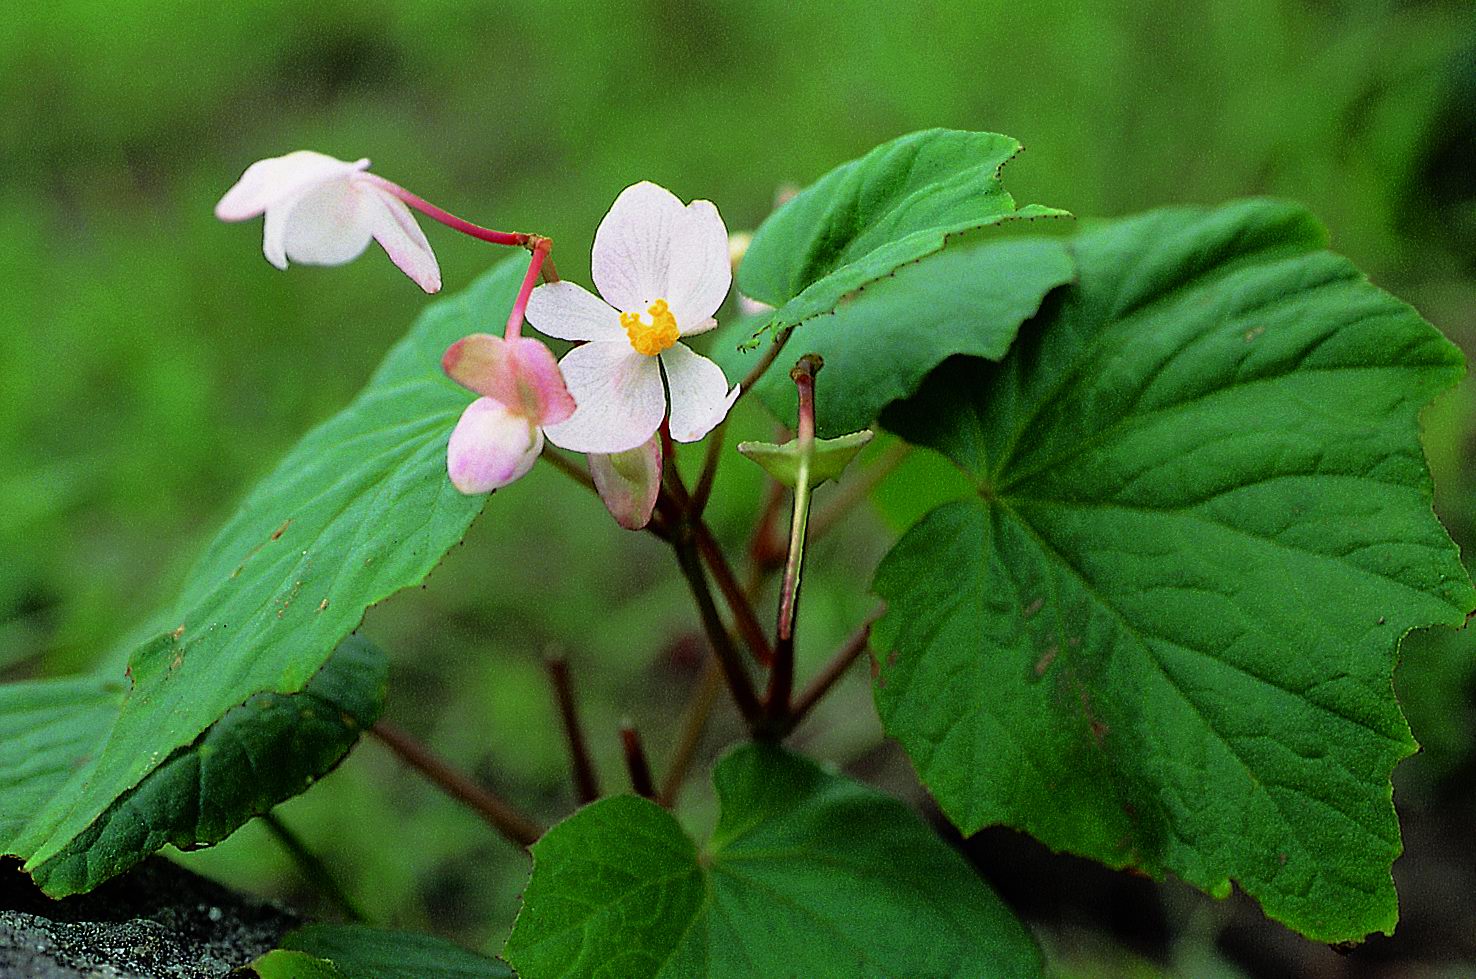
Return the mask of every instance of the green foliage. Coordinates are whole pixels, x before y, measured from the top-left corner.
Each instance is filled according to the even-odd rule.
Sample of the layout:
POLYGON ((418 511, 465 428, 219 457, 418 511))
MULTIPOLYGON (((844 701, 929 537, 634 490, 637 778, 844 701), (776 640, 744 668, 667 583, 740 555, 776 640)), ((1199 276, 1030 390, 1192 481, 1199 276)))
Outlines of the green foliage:
MULTIPOLYGON (((953 237, 1009 222, 1065 213, 1036 206, 1017 209, 1000 181, 1000 170, 1019 151, 1019 143, 999 134, 933 130, 903 136, 831 171, 763 223, 739 267, 739 289, 752 297, 781 307, 767 321, 766 329, 798 328, 789 343, 794 354, 819 352, 829 365, 816 413, 819 434, 836 435, 868 426, 885 405, 912 392, 927 372, 951 354, 970 353, 996 359, 1004 354, 1021 322, 1035 312, 1046 292, 1070 279, 1072 266, 1061 243, 1046 239, 964 241, 938 254, 953 237)), ((774 370, 759 384, 759 392, 781 418, 794 421, 793 398, 783 370, 774 370)))
MULTIPOLYGON (((179 749, 108 807, 88 828, 53 857, 31 868, 32 877, 45 892, 58 897, 86 891, 126 870, 167 844, 183 849, 215 844, 249 820, 303 791, 338 764, 381 712, 387 679, 387 659, 381 651, 358 637, 349 637, 298 694, 259 693, 230 709, 192 744, 179 749)), ((116 706, 102 715, 110 719, 116 716, 116 706)))
POLYGON ((513 979, 513 973, 505 964, 428 935, 383 930, 357 925, 312 925, 293 931, 282 939, 281 947, 251 964, 261 979, 513 979))
POLYGON ((116 716, 126 692, 126 683, 99 677, 80 677, 0 685, 0 854, 16 853, 15 841, 33 815, 42 808, 100 746, 116 716))
POLYGON ((534 872, 505 955, 525 979, 558 976, 636 977, 802 975, 816 979, 907 974, 994 977, 1040 975, 1040 962, 1032 939, 968 865, 900 803, 777 748, 749 744, 732 752, 715 770, 721 816, 710 841, 701 852, 669 813, 642 798, 616 797, 591 804, 549 831, 534 847, 534 872))
POLYGON ((882 663, 875 691, 881 715, 951 819, 966 832, 1000 822, 1027 830, 1051 846, 1158 875, 1168 870, 1219 896, 1236 880, 1275 918, 1315 939, 1341 942, 1392 929, 1398 913, 1389 866, 1401 849, 1388 774, 1414 747, 1390 689, 1397 640, 1417 625, 1460 624, 1476 600, 1453 546, 1434 517, 1416 420, 1418 409, 1462 374, 1461 354, 1408 307, 1372 286, 1347 261, 1320 250, 1324 236, 1304 211, 1286 204, 1252 201, 1210 210, 1167 210, 1103 226, 1075 240, 1079 282, 1051 301, 999 365, 962 357, 937 370, 917 397, 884 419, 907 438, 940 450, 975 482, 975 496, 937 508, 903 537, 879 569, 874 586, 889 608, 872 635, 882 663))
MULTIPOLYGON (((257 692, 295 693, 303 687, 372 604, 422 579, 462 536, 484 501, 461 496, 445 479, 445 447, 452 425, 470 397, 439 371, 439 355, 452 341, 502 316, 511 303, 526 260, 511 259, 458 298, 442 301, 429 309, 350 406, 308 435, 253 492, 199 560, 172 614, 179 627, 140 646, 130 658, 131 691, 106 743, 87 766, 85 778, 74 779, 38 814, 14 843, 33 870, 82 853, 94 835, 105 832, 106 815, 154 770, 257 692)), ((59 892, 97 880, 93 872, 59 877, 48 885, 59 892)))
MULTIPOLYGON (((827 481, 838 478, 858 453, 871 441, 873 434, 870 430, 862 430, 831 439, 817 439, 813 447, 809 475, 810 485, 815 486, 827 481)), ((782 444, 752 441, 739 443, 738 451, 762 467, 768 475, 783 485, 793 488, 798 480, 800 457, 797 438, 782 444)))

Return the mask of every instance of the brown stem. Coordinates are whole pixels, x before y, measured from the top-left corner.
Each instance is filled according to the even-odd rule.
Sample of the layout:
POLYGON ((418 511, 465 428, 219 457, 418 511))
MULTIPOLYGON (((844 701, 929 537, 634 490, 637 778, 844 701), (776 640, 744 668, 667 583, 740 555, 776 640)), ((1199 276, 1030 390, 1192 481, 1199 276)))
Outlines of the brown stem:
POLYGON ((530 847, 542 834, 543 830, 535 823, 498 797, 449 765, 401 728, 381 719, 369 730, 406 763, 426 777, 445 793, 470 808, 509 840, 522 847, 530 847))
POLYGON ((710 433, 703 466, 692 495, 691 510, 694 517, 701 517, 710 498, 725 441, 730 414, 710 433))
POLYGON ((736 705, 751 730, 757 731, 761 725, 763 712, 741 655, 728 632, 715 603, 698 551, 688 527, 677 530, 673 543, 679 566, 688 583, 698 607, 705 631, 722 670, 736 705))
POLYGON ((625 721, 622 725, 620 731, 621 738, 632 787, 637 794, 645 798, 655 800, 657 796, 651 772, 639 734, 631 721, 625 721))
POLYGON ((701 742, 708 717, 723 683, 723 671, 716 659, 707 659, 697 688, 684 713, 683 723, 658 796, 658 801, 667 808, 674 806, 688 770, 701 742))
POLYGON ((699 519, 691 526, 696 544, 734 617, 735 626, 757 662, 767 667, 773 662, 773 651, 748 595, 738 580, 720 545, 705 522, 699 519))
POLYGON ((872 626, 881 613, 880 609, 870 615, 867 619, 796 697, 785 726, 785 733, 795 728, 813 708, 830 690, 856 659, 867 649, 872 626))
POLYGON ((592 479, 587 470, 551 446, 545 445, 540 457, 590 491, 598 495, 598 491, 592 479))
POLYGON ((594 801, 600 794, 597 776, 578 711, 567 661, 563 656, 551 656, 545 662, 551 681, 569 749, 577 802, 581 805, 594 801))
POLYGON ((789 339, 793 328, 782 330, 745 377, 741 383, 740 391, 736 400, 741 400, 763 376, 779 355, 789 339))

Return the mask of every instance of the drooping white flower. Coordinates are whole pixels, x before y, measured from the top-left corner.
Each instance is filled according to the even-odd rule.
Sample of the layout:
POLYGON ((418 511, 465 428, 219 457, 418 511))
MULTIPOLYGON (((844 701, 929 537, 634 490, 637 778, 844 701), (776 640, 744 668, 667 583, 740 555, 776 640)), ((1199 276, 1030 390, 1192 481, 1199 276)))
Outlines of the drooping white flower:
POLYGON ((394 185, 368 172, 368 159, 347 162, 316 152, 303 150, 253 163, 216 205, 215 216, 224 221, 243 221, 265 214, 263 251, 267 259, 279 269, 287 269, 289 261, 315 265, 343 265, 362 254, 372 240, 379 242, 394 263, 427 293, 435 293, 442 287, 438 264, 426 238, 407 206, 393 193, 394 185))
POLYGON ((688 348, 679 339, 715 328, 713 315, 723 303, 732 282, 726 229, 714 204, 700 200, 684 206, 675 194, 646 181, 623 190, 595 233, 591 268, 600 297, 566 280, 542 285, 533 291, 527 310, 528 321, 547 335, 583 343, 559 362, 565 381, 578 407, 566 421, 546 426, 546 434, 556 445, 575 451, 608 454, 634 449, 652 437, 668 414, 671 436, 681 442, 698 441, 723 420, 737 395, 718 365, 688 348))

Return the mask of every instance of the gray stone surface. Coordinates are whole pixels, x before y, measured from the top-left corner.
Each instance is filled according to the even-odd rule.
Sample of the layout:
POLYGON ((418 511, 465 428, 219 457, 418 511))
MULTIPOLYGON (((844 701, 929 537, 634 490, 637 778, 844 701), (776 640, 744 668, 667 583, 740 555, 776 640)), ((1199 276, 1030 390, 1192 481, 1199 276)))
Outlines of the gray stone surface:
POLYGON ((272 948, 283 933, 300 922, 293 914, 277 906, 240 896, 157 857, 121 879, 111 881, 89 894, 54 902, 39 893, 13 861, 0 861, 0 979, 219 979, 272 948))

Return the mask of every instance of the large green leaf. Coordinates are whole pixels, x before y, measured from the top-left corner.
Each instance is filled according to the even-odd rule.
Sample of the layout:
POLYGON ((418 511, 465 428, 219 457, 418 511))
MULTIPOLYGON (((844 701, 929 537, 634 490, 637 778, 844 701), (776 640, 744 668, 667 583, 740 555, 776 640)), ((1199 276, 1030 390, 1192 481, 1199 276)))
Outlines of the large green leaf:
MULTIPOLYGON (((784 356, 758 385, 758 393, 781 418, 794 422, 794 396, 786 370, 804 352, 820 353, 828 363, 817 402, 817 425, 821 436, 855 431, 870 424, 885 405, 912 393, 925 374, 951 354, 966 353, 996 359, 1004 354, 1021 322, 1036 312, 1047 291, 1071 279, 1072 265, 1062 242, 1043 238, 963 240, 940 252, 952 237, 1005 223, 1065 213, 1035 206, 1018 209, 1000 181, 1000 170, 1020 149, 1018 142, 999 134, 933 130, 906 135, 830 172, 770 217, 759 230, 738 271, 743 293, 780 307, 766 322, 769 328, 797 327, 788 344, 795 357, 784 356)), ((735 371, 743 365, 724 357, 735 371)))
POLYGON ((306 436, 253 491, 195 568, 174 613, 175 630, 141 646, 130 657, 131 690, 106 742, 83 773, 72 779, 12 842, 31 868, 42 866, 78 843, 108 810, 174 753, 192 743, 229 710, 260 692, 299 692, 373 603, 421 580, 462 536, 484 501, 460 495, 445 477, 445 447, 452 427, 470 396, 443 376, 438 362, 446 346, 466 333, 494 328, 510 307, 527 260, 514 258, 503 263, 462 294, 431 306, 350 406, 306 436))
POLYGON ((28 821, 66 784, 101 744, 118 713, 127 688, 126 682, 95 677, 79 677, 0 685, 0 854, 15 853, 14 842, 28 821))
POLYGON ((907 438, 939 449, 975 482, 974 496, 941 506, 905 535, 879 569, 874 586, 889 608, 872 635, 881 663, 875 694, 881 715, 951 819, 966 832, 999 822, 1027 830, 1051 846, 1156 874, 1170 871, 1219 896, 1236 881, 1275 918, 1318 940, 1353 940, 1394 926, 1398 911, 1389 868, 1401 847, 1388 776, 1414 746, 1390 688, 1398 640, 1414 626, 1462 622, 1476 600, 1455 548, 1434 517, 1416 419, 1421 406, 1462 374, 1461 354, 1408 307, 1372 286, 1346 261, 1322 250, 1323 233, 1300 208, 1257 200, 1211 210, 1167 210, 1101 227, 1075 241, 1080 283, 1055 295, 1000 364, 959 357, 932 374, 919 395, 883 419, 907 438))
POLYGON ((429 935, 381 930, 357 925, 309 925, 283 937, 280 948, 253 962, 252 969, 263 979, 513 979, 514 974, 505 964, 429 935))
MULTIPOLYGON (((250 819, 301 792, 337 765, 381 712, 387 681, 387 659, 378 648, 352 635, 297 694, 259 693, 229 710, 192 744, 179 749, 125 793, 57 855, 31 868, 32 877, 46 893, 58 897, 85 891, 130 868, 167 844, 186 849, 218 843, 250 819)), ((116 717, 115 706, 104 715, 116 717)))
POLYGON ((938 840, 903 804, 777 748, 747 744, 721 761, 714 775, 722 812, 712 838, 701 852, 670 813, 648 801, 620 796, 590 805, 552 829, 533 847, 534 871, 505 954, 524 979, 558 976, 645 979, 688 977, 804 976, 809 979, 899 976, 1002 977, 1039 975, 1038 952, 1026 931, 959 855, 938 840))

